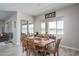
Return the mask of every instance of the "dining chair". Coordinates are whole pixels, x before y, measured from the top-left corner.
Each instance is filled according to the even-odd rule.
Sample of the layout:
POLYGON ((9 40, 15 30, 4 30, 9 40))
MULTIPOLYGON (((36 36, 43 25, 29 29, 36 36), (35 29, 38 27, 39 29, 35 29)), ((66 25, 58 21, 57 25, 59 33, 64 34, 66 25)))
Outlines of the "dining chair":
POLYGON ((34 40, 32 39, 28 39, 28 44, 27 49, 28 47, 27 52, 28 50, 28 55, 31 55, 29 54, 34 53, 35 55, 39 55, 37 54, 42 51, 42 47, 39 47, 38 44, 34 43, 34 40))
POLYGON ((25 33, 21 33, 21 35, 28 35, 25 33))
POLYGON ((34 40, 32 39, 28 39, 27 48, 28 55, 30 55, 33 51, 34 53, 34 49, 35 47, 33 43, 34 43, 34 40))
POLYGON ((59 56, 59 46, 61 39, 57 39, 57 40, 54 47, 52 48, 54 49, 48 50, 50 49, 46 50, 46 54, 47 52, 50 56, 50 53, 54 54, 55 57, 57 53, 57 56, 59 56))
POLYGON ((48 40, 49 39, 49 35, 47 34, 43 34, 43 38, 46 38, 48 40))
POLYGON ((27 48, 27 41, 28 43, 27 38, 25 38, 22 40, 22 44, 23 54, 25 50, 26 52, 27 48))
POLYGON ((25 33, 21 33, 21 43, 23 52, 24 54, 25 48, 27 50, 26 46, 27 48, 27 35, 25 33))

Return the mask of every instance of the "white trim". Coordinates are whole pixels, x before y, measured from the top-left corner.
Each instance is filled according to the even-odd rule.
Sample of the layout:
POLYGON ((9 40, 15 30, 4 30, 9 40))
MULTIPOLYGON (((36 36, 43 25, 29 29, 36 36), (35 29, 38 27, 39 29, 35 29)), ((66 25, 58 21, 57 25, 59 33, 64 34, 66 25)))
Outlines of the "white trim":
POLYGON ((77 48, 75 48, 63 45, 60 45, 60 47, 61 47, 74 50, 77 51, 79 51, 79 49, 77 48))

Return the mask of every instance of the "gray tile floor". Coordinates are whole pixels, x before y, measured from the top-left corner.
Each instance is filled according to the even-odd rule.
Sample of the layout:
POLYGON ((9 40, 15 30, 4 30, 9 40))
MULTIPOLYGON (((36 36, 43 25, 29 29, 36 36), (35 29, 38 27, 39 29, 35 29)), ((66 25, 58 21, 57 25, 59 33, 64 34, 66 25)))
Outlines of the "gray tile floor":
MULTIPOLYGON (((26 54, 24 53, 22 53, 22 49, 20 45, 14 45, 11 43, 7 43, 9 44, 6 44, 2 46, 0 46, 0 56, 26 56, 26 54)), ((60 48, 60 56, 79 56, 79 51, 75 51, 70 49, 62 48, 60 48)), ((51 53, 51 55, 52 55, 52 54, 51 53)), ((33 55, 32 54, 32 56, 33 56, 33 55)))

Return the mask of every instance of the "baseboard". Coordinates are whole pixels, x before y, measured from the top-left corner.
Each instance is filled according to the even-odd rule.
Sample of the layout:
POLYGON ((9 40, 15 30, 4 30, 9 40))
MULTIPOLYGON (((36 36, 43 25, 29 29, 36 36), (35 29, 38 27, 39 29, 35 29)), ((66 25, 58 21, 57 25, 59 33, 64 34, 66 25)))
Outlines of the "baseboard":
POLYGON ((59 47, 65 47, 63 48, 71 49, 77 51, 79 51, 79 49, 77 48, 70 47, 68 46, 62 45, 59 47))

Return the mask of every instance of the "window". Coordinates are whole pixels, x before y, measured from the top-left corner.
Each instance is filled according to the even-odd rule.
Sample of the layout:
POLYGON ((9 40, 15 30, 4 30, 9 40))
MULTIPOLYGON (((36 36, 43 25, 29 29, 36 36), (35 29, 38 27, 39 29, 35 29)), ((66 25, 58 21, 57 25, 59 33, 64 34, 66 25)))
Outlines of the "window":
POLYGON ((59 20, 58 22, 57 20, 57 34, 65 34, 63 33, 64 27, 64 21, 63 20, 59 20))
POLYGON ((34 32, 34 27, 33 23, 29 23, 29 21, 23 20, 21 22, 22 27, 21 25, 21 29, 22 33, 31 34, 34 32))
POLYGON ((41 33, 45 33, 45 22, 42 22, 41 25, 41 33))
POLYGON ((22 33, 26 33, 27 35, 27 25, 23 24, 25 25, 22 25, 22 33))
POLYGON ((34 27, 33 24, 29 24, 28 27, 28 31, 31 35, 34 31, 34 27))
POLYGON ((48 23, 48 33, 50 34, 64 34, 63 29, 64 31, 64 21, 63 20, 59 20, 56 22, 57 21, 49 22, 48 23), (57 22, 57 26, 56 24, 57 22), (58 33, 56 33, 56 32, 57 32, 58 33))
POLYGON ((52 21, 54 22, 48 22, 48 33, 51 34, 56 34, 56 21, 52 21))

